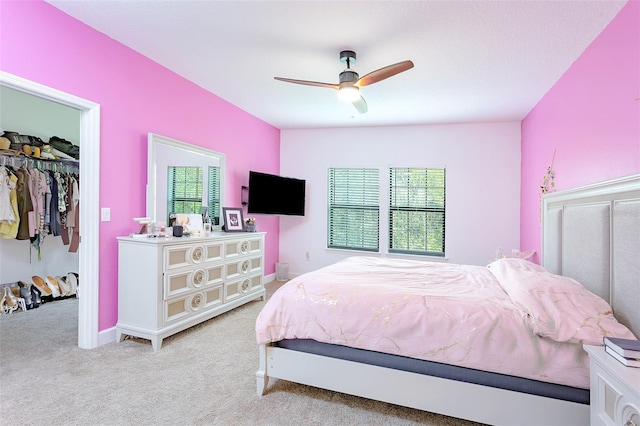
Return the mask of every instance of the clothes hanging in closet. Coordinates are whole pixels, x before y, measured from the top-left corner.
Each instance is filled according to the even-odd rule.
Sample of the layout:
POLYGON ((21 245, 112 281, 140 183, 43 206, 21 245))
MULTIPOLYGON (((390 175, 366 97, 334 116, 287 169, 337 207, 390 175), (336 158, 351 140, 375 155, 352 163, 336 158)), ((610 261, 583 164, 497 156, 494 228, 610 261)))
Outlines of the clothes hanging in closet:
POLYGON ((16 188, 18 179, 16 175, 11 172, 8 168, 0 165, 0 236, 4 238, 16 238, 18 233, 19 219, 17 196, 16 188))
POLYGON ((27 160, 23 166, 15 170, 7 166, 0 166, 0 237, 7 239, 30 240, 32 244, 38 251, 38 258, 41 258, 40 246, 47 235, 60 236, 64 245, 69 245, 69 252, 77 252, 79 244, 79 180, 77 174, 66 172, 47 170, 51 167, 51 163, 42 163, 35 167, 27 160))

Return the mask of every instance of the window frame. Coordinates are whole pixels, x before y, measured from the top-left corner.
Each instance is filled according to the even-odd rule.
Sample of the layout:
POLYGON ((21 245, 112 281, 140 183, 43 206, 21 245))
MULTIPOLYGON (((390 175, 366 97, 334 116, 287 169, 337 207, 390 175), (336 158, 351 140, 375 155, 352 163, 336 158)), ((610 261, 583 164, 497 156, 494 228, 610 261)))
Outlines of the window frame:
POLYGON ((167 173, 167 214, 170 218, 171 214, 180 213, 192 214, 199 213, 202 206, 203 190, 203 184, 202 167, 198 166, 169 166, 167 173), (183 196, 176 196, 176 191, 177 187, 185 187, 188 185, 199 185, 193 197, 183 196), (197 179, 187 179, 186 176, 190 170, 197 179), (193 204, 197 206, 192 209, 185 209, 185 204, 193 204), (185 178, 181 179, 178 174, 184 171, 185 178), (176 208, 176 203, 182 203, 182 208, 176 208))
POLYGON ((327 175, 327 248, 362 251, 367 252, 380 252, 380 246, 380 170, 376 168, 328 167, 327 175), (351 203, 345 203, 343 194, 351 192, 358 194, 358 200, 347 200, 351 203), (343 227, 359 227, 364 231, 361 233, 349 233, 349 229, 339 229, 343 227), (374 200, 371 193, 374 189, 377 195, 374 200), (341 223, 346 216, 347 223, 341 223), (375 215, 375 221, 371 218, 375 215), (363 232, 367 229, 371 232, 363 232))
MULTIPOLYGON (((387 249, 390 254, 405 254, 445 258, 446 242, 446 168, 424 167, 389 167, 388 218, 388 240, 387 249), (415 246, 411 247, 411 240, 407 239, 408 247, 404 248, 394 247, 394 213, 400 213, 405 211, 409 218, 412 212, 419 216, 423 216, 422 220, 413 220, 413 223, 422 222, 421 226, 425 227, 424 249, 420 249, 415 246), (407 174, 406 190, 407 198, 407 204, 398 204, 397 189, 398 185, 394 183, 394 176, 395 172, 403 172, 407 174), (416 205, 409 200, 409 193, 411 188, 415 188, 419 191, 424 192, 424 204, 416 205), (423 187, 409 182, 411 171, 418 172, 426 174, 423 187), (440 223, 437 235, 429 234, 429 229, 432 225, 428 219, 434 215, 441 217, 435 220, 440 223), (429 185, 428 175, 430 171, 441 174, 441 185, 429 185), (429 245, 429 238, 436 238, 439 243, 439 250, 434 250, 429 245), (442 191, 434 197, 428 194, 442 191), (429 205, 432 200, 434 205, 429 205)), ((407 235, 411 235, 411 219, 407 219, 407 235)))
POLYGON ((211 220, 212 226, 220 225, 220 219, 222 210, 221 195, 221 188, 222 184, 221 179, 221 173, 220 166, 208 166, 207 177, 207 183, 208 181, 207 190, 208 188, 207 196, 208 214, 211 220))

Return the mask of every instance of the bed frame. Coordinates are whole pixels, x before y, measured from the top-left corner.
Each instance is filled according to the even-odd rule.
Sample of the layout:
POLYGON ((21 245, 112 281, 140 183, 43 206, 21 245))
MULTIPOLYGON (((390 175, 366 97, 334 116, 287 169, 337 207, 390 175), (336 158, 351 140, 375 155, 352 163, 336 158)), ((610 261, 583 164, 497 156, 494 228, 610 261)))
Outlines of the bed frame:
MULTIPOLYGON (((497 425, 541 425, 589 425, 589 405, 409 372, 318 355, 267 345, 259 345, 259 369, 256 374, 258 396, 262 396, 271 377, 468 420, 497 425)), ((617 318, 640 337, 640 260, 638 254, 640 250, 640 174, 628 177, 546 195, 542 199, 543 265, 552 272, 570 276, 582 282, 587 288, 609 301, 617 318)))

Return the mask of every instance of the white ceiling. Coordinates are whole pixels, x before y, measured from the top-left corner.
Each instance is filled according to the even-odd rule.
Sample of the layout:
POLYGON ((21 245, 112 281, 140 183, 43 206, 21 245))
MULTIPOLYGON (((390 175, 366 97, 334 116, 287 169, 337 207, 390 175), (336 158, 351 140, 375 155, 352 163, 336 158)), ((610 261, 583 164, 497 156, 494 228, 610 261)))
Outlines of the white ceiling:
POLYGON ((259 118, 281 129, 356 126, 366 126, 521 120, 552 86, 621 9, 625 2, 615 0, 561 1, 211 1, 94 0, 90 1, 47 0, 50 4, 259 118), (351 104, 340 102, 332 89, 291 84, 274 80, 274 76, 334 83, 345 66, 339 61, 339 52, 346 49, 355 50, 358 56, 353 68, 362 76, 376 69, 408 59, 414 62, 415 68, 360 90, 370 110, 361 116, 351 104))

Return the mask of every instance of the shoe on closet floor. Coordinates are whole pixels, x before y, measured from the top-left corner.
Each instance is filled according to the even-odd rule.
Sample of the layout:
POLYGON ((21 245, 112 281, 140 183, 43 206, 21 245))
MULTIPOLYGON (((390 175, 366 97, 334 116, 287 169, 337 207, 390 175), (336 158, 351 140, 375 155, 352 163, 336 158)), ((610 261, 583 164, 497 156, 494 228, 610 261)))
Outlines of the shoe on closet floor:
POLYGON ((41 296, 36 287, 32 285, 30 288, 32 298, 33 308, 37 308, 41 305, 42 301, 41 296))
POLYGON ((9 288, 14 297, 17 298, 21 297, 20 293, 20 289, 19 287, 11 284, 9 288))
POLYGON ((70 285, 72 294, 75 294, 78 299, 79 295, 79 283, 78 274, 73 272, 69 272, 66 278, 67 278, 66 282, 70 285))
POLYGON ((1 307, 4 314, 10 314, 18 308, 18 304, 12 292, 8 287, 4 287, 2 293, 2 303, 1 307))
POLYGON ((52 292, 45 282, 44 279, 38 276, 32 276, 32 281, 34 285, 40 293, 41 297, 52 296, 52 292))
POLYGON ((2 307, 3 313, 7 314, 11 313, 20 308, 24 311, 26 311, 26 307, 24 299, 20 297, 15 297, 12 289, 5 287, 4 289, 4 293, 2 307))
POLYGON ((57 281, 54 277, 50 276, 47 276, 47 280, 46 283, 50 290, 51 290, 53 298, 57 298, 59 297, 63 294, 62 293, 59 286, 57 281))
POLYGON ((67 282, 66 277, 56 276, 55 279, 57 282, 60 289, 61 294, 64 296, 70 296, 73 294, 71 285, 67 282))
POLYGON ((13 312, 15 309, 16 304, 13 303, 13 301, 9 300, 9 296, 10 292, 5 286, 0 292, 0 309, 2 314, 7 314, 13 312))
POLYGON ((33 309, 33 299, 31 291, 31 284, 27 284, 21 281, 18 282, 20 297, 22 297, 23 298, 25 302, 25 306, 27 310, 33 309))

